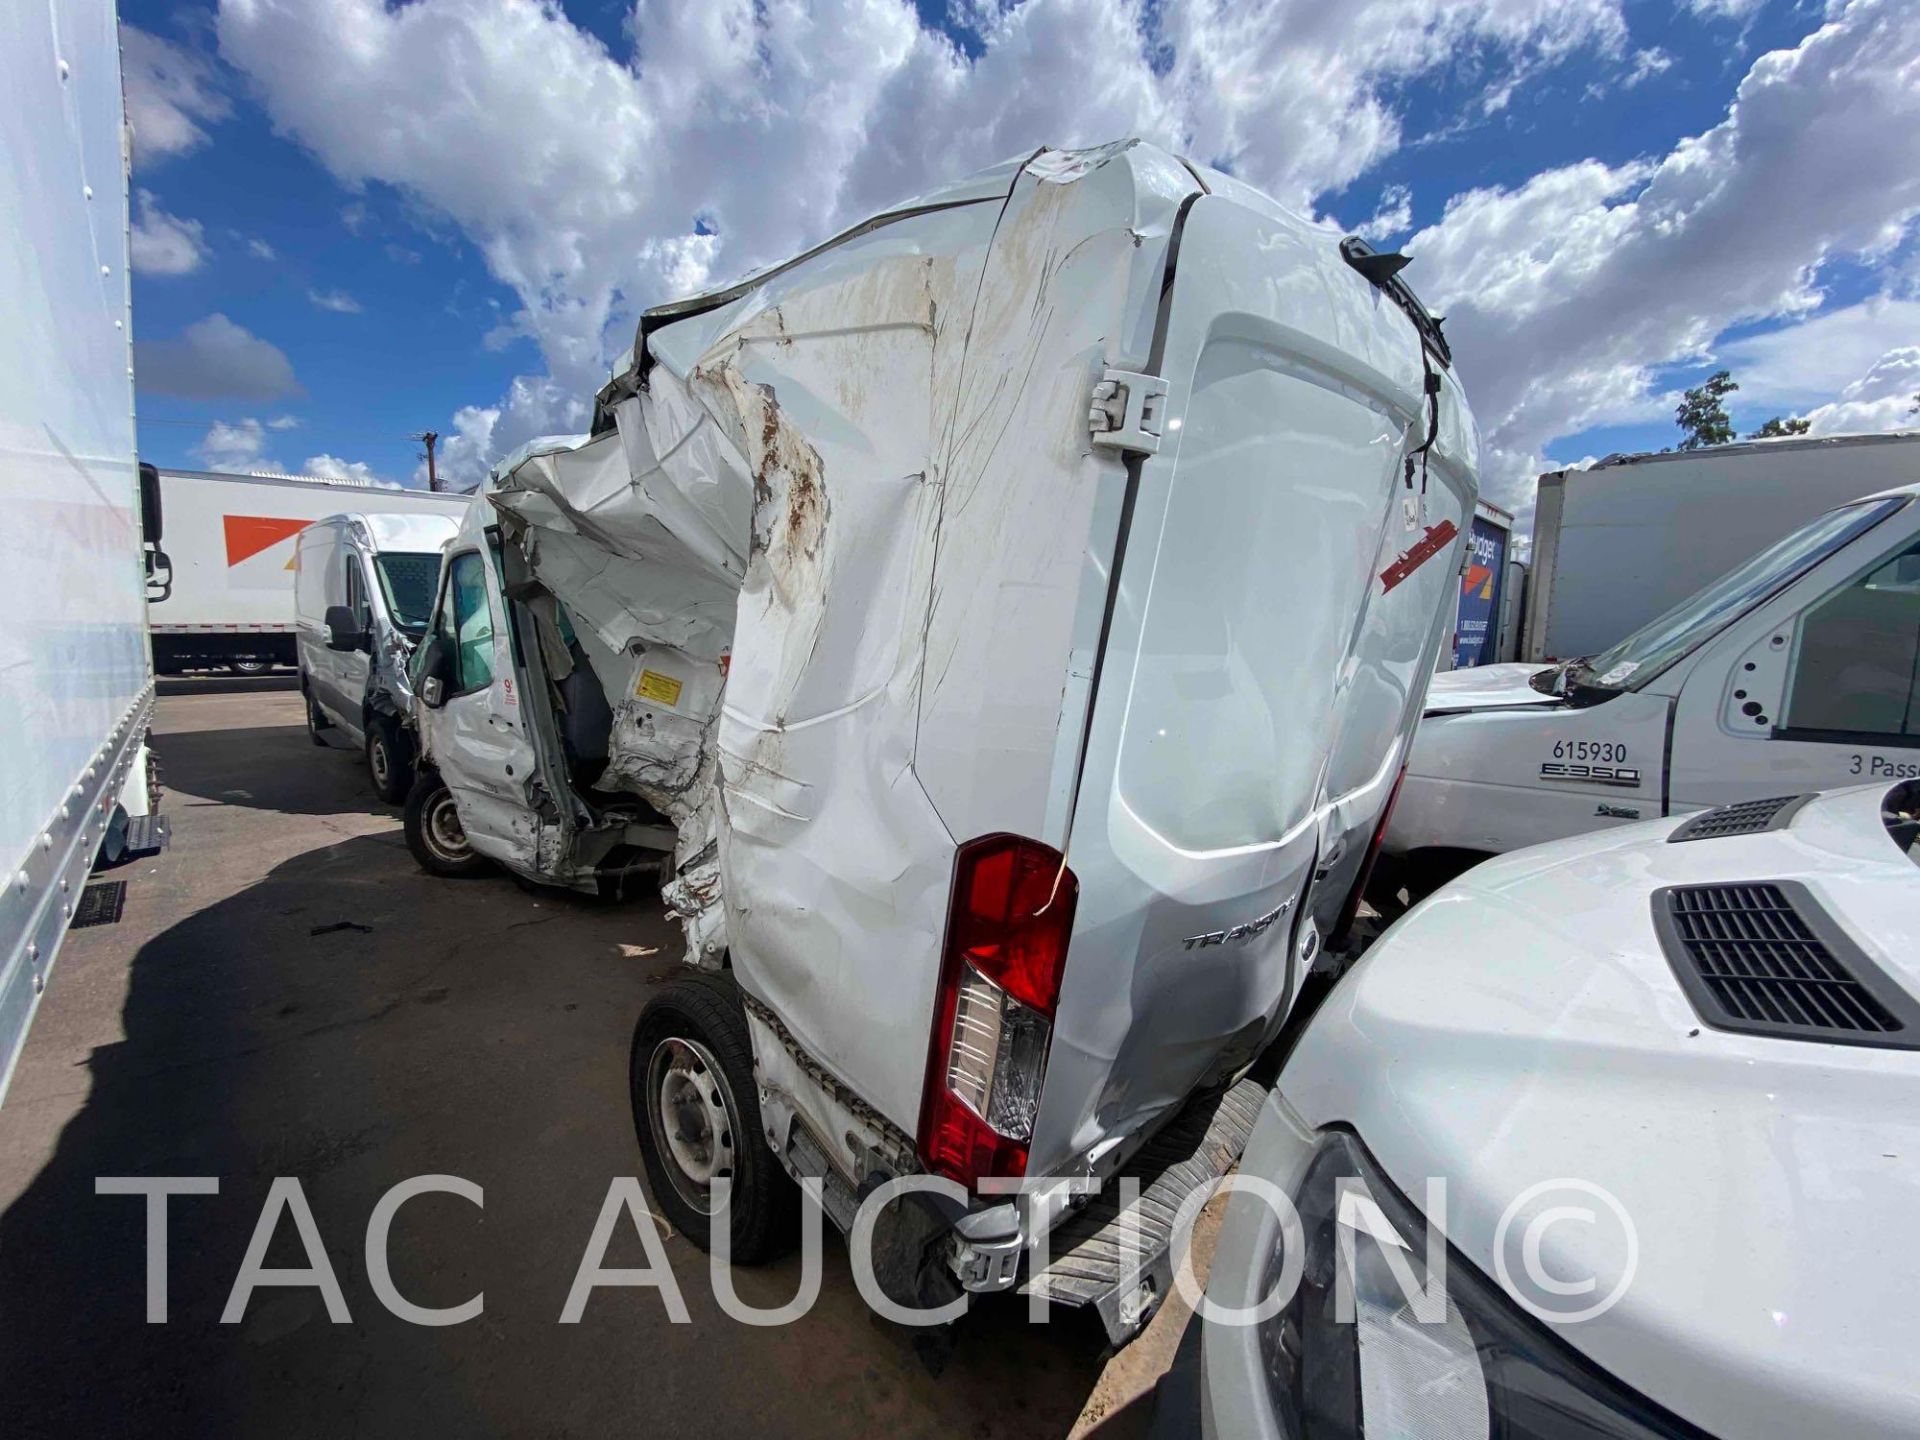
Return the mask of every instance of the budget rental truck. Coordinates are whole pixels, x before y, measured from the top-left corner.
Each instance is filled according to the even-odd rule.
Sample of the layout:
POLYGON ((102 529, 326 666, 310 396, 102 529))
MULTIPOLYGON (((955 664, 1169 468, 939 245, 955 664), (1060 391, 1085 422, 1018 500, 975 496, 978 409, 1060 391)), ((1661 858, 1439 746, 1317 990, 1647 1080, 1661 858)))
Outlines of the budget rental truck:
POLYGON ((6 500, 11 543, 0 571, 0 728, 0 1096, 4 1091, 97 856, 110 861, 150 841, 153 828, 145 746, 153 692, 145 630, 144 550, 160 541, 157 487, 143 483, 135 452, 128 261, 127 149, 115 8, 104 0, 56 0, 51 5, 7 6, 0 14, 0 224, 9 232, 0 254, 0 491, 6 500))
POLYGON ((595 406, 590 434, 537 444, 507 464, 452 546, 413 679, 424 760, 414 808, 449 840, 544 884, 589 885, 664 825, 671 848, 665 897, 686 928, 688 975, 658 991, 638 1020, 630 1063, 634 1120, 655 1203, 682 1233, 750 1260, 779 1248, 806 1178, 843 1228, 862 1199, 893 1180, 934 1187, 881 1209, 874 1245, 882 1285, 907 1301, 1023 1286, 1057 1304, 1095 1306, 1116 1340, 1132 1334, 1165 1292, 1172 1207, 1231 1160, 1255 1111, 1239 1079, 1281 1028, 1308 965, 1346 917, 1453 610, 1476 490, 1477 436, 1442 336, 1387 256, 1330 236, 1236 180, 1139 142, 1040 151, 889 211, 741 284, 651 310, 595 406), (1140 1179, 1153 1202, 1119 1218, 1113 1180, 1140 1179), (1120 1230, 1141 1236, 1146 1274, 1125 1266, 1120 1230))
POLYGON ((150 611, 155 666, 162 675, 211 669, 253 674, 296 662, 295 539, 309 524, 343 511, 367 515, 434 515, 457 522, 466 510, 466 496, 316 477, 186 471, 161 468, 160 480, 167 523, 166 555, 171 564, 155 574, 150 611))

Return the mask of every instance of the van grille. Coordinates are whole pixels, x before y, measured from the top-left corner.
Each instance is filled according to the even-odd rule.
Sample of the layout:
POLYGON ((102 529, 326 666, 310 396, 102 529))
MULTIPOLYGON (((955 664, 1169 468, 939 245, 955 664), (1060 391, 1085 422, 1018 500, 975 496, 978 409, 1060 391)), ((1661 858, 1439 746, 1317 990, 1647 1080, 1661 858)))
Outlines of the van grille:
POLYGON ((1804 886, 1783 881, 1667 888, 1654 896, 1655 920, 1668 960, 1704 1022, 1716 1029, 1799 1039, 1920 1049, 1920 1009, 1825 916, 1804 886))
POLYGON ((1807 795, 1790 795, 1743 801, 1720 807, 1695 815, 1669 835, 1668 844, 1758 833, 1784 828, 1795 812, 1812 797, 1807 795))

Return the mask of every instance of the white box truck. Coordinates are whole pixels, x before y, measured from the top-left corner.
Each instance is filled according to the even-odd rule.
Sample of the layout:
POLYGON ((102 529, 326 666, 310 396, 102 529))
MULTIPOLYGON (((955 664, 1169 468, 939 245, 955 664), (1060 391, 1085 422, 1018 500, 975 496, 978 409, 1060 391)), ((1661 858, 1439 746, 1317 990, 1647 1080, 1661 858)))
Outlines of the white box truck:
POLYGON ((162 676, 203 669, 223 669, 249 674, 296 664, 295 538, 307 525, 333 514, 435 514, 458 521, 466 509, 467 496, 308 477, 159 470, 166 524, 166 556, 172 565, 157 574, 149 596, 154 665, 162 676))
POLYGON ((3 1093, 97 854, 111 858, 129 844, 129 821, 151 821, 145 743, 153 692, 145 628, 143 548, 159 515, 144 505, 135 448, 128 262, 128 162, 115 9, 107 0, 54 0, 54 4, 0 6, 0 226, 8 232, 0 251, 0 478, 11 541, 0 575, 0 727, 0 1097, 3 1093))
POLYGON ((1834 506, 1920 479, 1920 429, 1893 433, 1753 441, 1690 451, 1609 456, 1588 469, 1550 472, 1539 479, 1520 659, 1550 661, 1597 655, 1764 547, 1834 506))
POLYGON ((1236 1153, 1254 1109, 1234 1082, 1277 1034, 1326 934, 1341 927, 1449 624, 1477 485, 1476 431, 1438 328, 1396 274, 1404 259, 1340 241, 1236 180, 1143 143, 1034 153, 882 215, 741 285, 647 312, 631 355, 597 396, 592 434, 537 444, 507 464, 448 551, 435 618, 413 668, 423 761, 408 830, 434 869, 470 850, 546 883, 589 884, 647 817, 677 829, 667 901, 685 923, 691 974, 658 990, 636 1026, 631 1069, 636 1126, 654 1200, 681 1233, 746 1260, 777 1248, 806 1179, 844 1228, 865 1198, 918 1188, 879 1212, 875 1254, 888 1293, 917 1299, 1025 1285, 1053 1303, 1094 1306, 1118 1341, 1166 1294, 1172 1212, 1236 1153), (1143 1182, 1145 1212, 1114 1208, 1124 1174, 1143 1182), (1122 1234, 1139 1237, 1148 1273, 1134 1273, 1122 1234))

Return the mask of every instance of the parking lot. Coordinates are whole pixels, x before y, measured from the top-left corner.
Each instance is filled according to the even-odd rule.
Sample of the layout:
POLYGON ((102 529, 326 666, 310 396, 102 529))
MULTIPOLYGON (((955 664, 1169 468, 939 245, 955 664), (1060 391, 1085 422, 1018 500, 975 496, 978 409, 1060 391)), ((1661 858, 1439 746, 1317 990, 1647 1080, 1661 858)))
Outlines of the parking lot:
MULTIPOLYGON (((112 873, 129 882, 123 919, 70 935, 0 1118, 0 1426, 8 1435, 145 1433, 391 1434, 429 1424, 439 1434, 575 1435, 627 1430, 989 1436, 1146 1433, 1155 1383, 1186 1320, 1174 1301, 1140 1342, 1105 1366, 1097 1324, 1029 1325, 1020 1299, 980 1304, 950 1332, 912 1332, 879 1322, 859 1300, 841 1243, 829 1234, 821 1299, 802 1322, 751 1329, 720 1314, 700 1251, 674 1235, 665 1244, 692 1318, 676 1326, 654 1290, 599 1289, 578 1326, 556 1323, 612 1177, 639 1173, 626 1090, 629 1030, 652 985, 675 970, 678 934, 653 900, 614 905, 526 891, 503 877, 453 883, 421 875, 404 847, 398 813, 373 798, 356 755, 310 747, 296 692, 281 683, 175 682, 155 722, 174 837, 170 850, 112 873), (299 1178, 352 1316, 336 1325, 314 1287, 260 1289, 239 1324, 219 1321, 274 1176, 299 1178), (375 1201, 398 1181, 421 1174, 458 1175, 484 1188, 484 1211, 444 1193, 410 1201, 399 1213, 389 1247, 395 1284, 416 1305, 451 1307, 484 1290, 484 1314, 467 1324, 424 1329, 387 1313, 368 1284, 364 1233, 375 1201), (144 1321, 145 1223, 139 1198, 95 1195, 96 1176, 216 1176, 220 1192, 171 1201, 168 1323, 144 1321)), ((777 1306, 796 1291, 798 1258, 738 1277, 745 1302, 777 1306)), ((306 1263, 284 1216, 267 1264, 306 1263)), ((605 1263, 644 1265, 638 1236, 623 1226, 605 1263)))

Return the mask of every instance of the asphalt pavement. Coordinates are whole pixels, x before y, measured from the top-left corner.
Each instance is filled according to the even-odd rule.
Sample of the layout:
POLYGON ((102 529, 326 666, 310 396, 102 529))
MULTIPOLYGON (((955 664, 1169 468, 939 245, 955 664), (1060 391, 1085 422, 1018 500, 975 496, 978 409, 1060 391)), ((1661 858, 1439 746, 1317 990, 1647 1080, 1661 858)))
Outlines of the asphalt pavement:
MULTIPOLYGON (((640 1173, 626 1084, 630 1029, 652 986, 675 973, 680 938, 653 898, 616 904, 527 890, 504 878, 433 880, 406 853, 398 811, 374 798, 356 754, 311 747, 287 683, 183 681, 165 687, 155 726, 173 845, 104 877, 128 883, 121 920, 70 934, 0 1117, 0 1435, 581 1435, 1133 1436, 1146 1433, 1154 1388, 1188 1317, 1173 1301, 1143 1339, 1108 1363, 1098 1326, 1083 1317, 1030 1325, 1023 1300, 994 1296, 944 1331, 905 1330, 874 1317, 857 1296, 844 1246, 829 1228, 819 1302, 796 1324, 758 1329, 726 1318, 712 1294, 705 1255, 677 1235, 664 1240, 690 1319, 678 1325, 652 1289, 599 1289, 576 1325, 557 1322, 611 1182, 640 1173), (350 1317, 340 1324, 312 1285, 259 1288, 236 1323, 221 1320, 276 1177, 297 1178, 350 1317), (483 1209, 453 1194, 424 1194, 397 1211, 388 1245, 394 1286, 412 1304, 447 1308, 484 1293, 484 1310, 466 1323, 423 1328, 388 1313, 369 1279, 365 1234, 377 1200, 402 1179, 454 1175, 482 1187, 483 1209), (212 1177, 219 1190, 170 1200, 166 1323, 146 1320, 146 1218, 141 1198, 95 1193, 98 1177, 212 1177)), ((736 1277, 742 1299, 770 1308, 795 1294, 801 1269, 795 1257, 736 1277)), ((280 1214, 266 1265, 305 1266, 294 1218, 280 1214)), ((607 1265, 645 1266, 638 1234, 620 1226, 607 1265)))

